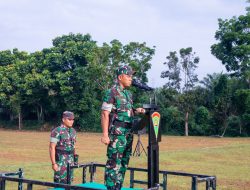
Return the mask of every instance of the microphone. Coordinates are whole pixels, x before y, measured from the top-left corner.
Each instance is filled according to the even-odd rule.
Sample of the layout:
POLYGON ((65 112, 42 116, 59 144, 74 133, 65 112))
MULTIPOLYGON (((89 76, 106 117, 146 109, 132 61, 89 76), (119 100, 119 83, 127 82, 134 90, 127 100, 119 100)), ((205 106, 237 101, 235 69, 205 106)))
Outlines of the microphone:
POLYGON ((141 82, 135 79, 133 79, 132 82, 132 86, 134 86, 138 88, 146 91, 151 91, 155 89, 146 85, 147 84, 139 83, 141 82))

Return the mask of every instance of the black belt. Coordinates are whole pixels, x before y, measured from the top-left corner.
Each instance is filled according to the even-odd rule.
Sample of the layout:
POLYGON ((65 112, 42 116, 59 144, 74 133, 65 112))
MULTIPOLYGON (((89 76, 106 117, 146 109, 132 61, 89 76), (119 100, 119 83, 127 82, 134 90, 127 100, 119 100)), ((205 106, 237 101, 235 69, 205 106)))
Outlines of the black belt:
POLYGON ((69 155, 74 153, 74 150, 68 151, 64 150, 56 149, 56 153, 62 154, 66 154, 69 155))
POLYGON ((132 127, 132 123, 125 122, 117 120, 116 119, 113 123, 115 126, 127 128, 131 128, 132 127))

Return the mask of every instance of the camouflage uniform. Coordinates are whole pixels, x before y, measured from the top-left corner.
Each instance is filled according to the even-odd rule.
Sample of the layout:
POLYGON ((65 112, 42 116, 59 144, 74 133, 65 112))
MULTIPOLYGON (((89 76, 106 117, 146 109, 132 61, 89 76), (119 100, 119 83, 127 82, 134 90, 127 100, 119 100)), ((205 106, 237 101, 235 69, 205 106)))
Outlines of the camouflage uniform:
POLYGON ((102 110, 107 110, 111 112, 110 114, 113 115, 112 124, 110 125, 109 132, 110 143, 107 148, 107 156, 108 158, 105 169, 105 183, 108 189, 121 189, 123 183, 126 170, 128 166, 129 161, 132 150, 133 136, 130 132, 132 125, 131 125, 133 117, 133 105, 132 96, 130 92, 126 89, 122 89, 120 85, 118 83, 106 92, 103 101, 102 110))
MULTIPOLYGON (((76 132, 74 128, 69 128, 63 125, 62 125, 52 130, 51 134, 51 138, 50 142, 55 143, 56 143, 56 156, 55 154, 56 159, 56 163, 57 163, 59 167, 59 171, 54 172, 54 182, 61 183, 67 183, 67 164, 73 165, 74 161, 74 150, 76 139, 76 132)), ((71 182, 73 179, 73 170, 71 170, 71 182)))

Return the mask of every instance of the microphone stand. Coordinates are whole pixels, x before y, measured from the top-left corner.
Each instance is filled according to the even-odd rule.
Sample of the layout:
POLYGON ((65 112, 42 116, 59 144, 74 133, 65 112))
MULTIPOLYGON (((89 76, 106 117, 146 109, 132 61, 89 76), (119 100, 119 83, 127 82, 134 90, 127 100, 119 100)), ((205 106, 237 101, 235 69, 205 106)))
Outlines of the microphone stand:
POLYGON ((133 153, 133 156, 138 156, 138 157, 144 152, 147 157, 147 153, 143 146, 143 145, 140 139, 141 134, 142 134, 145 132, 143 130, 140 131, 143 131, 143 132, 138 131, 137 134, 138 138, 136 146, 133 153), (142 150, 140 148, 141 146, 142 150))
POLYGON ((154 102, 153 104, 152 102, 152 98, 150 96, 150 104, 152 104, 157 105, 156 94, 155 90, 153 90, 154 102))
MULTIPOLYGON (((137 143, 132 155, 134 156, 138 156, 138 157, 144 152, 147 157, 147 152, 145 150, 141 141, 141 140, 140 136, 145 133, 146 133, 146 128, 141 129, 143 130, 138 130, 137 133, 136 132, 138 138, 137 143)), ((154 89, 153 91, 153 96, 154 96, 153 98, 154 102, 153 104, 157 105, 156 104, 156 93, 154 89)), ((150 105, 152 104, 152 99, 150 96, 150 105)))
MULTIPOLYGON (((146 133, 146 128, 142 128, 144 129, 138 130, 137 129, 136 133, 138 137, 137 143, 132 155, 134 156, 138 156, 138 157, 144 152, 147 157, 147 152, 145 150, 141 141, 140 136, 145 133, 146 133), (140 148, 141 146, 142 150, 140 148)), ((152 88, 140 83, 139 81, 135 80, 133 82, 133 86, 134 86, 144 91, 154 91, 153 88, 152 88)), ((155 91, 154 93, 154 101, 156 100, 155 91)), ((150 105, 151 103, 151 96, 150 98, 150 105)))

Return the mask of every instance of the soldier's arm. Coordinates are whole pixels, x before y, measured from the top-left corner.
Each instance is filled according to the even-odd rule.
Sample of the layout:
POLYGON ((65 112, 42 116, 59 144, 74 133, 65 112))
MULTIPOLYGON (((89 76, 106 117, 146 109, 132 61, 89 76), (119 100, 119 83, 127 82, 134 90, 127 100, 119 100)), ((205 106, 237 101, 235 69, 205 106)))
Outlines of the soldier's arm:
POLYGON ((101 115, 101 123, 103 134, 102 139, 101 137, 101 142, 107 145, 111 142, 110 141, 108 134, 109 122, 109 116, 110 112, 106 110, 102 110, 101 115))
POLYGON ((113 92, 110 88, 108 91, 107 90, 103 99, 103 102, 101 110, 102 110, 101 115, 101 123, 103 134, 102 139, 101 137, 101 142, 107 145, 111 142, 110 141, 108 134, 109 126, 110 125, 109 120, 109 116, 111 111, 113 107, 113 105, 115 101, 115 97, 113 92))
POLYGON ((56 150, 55 152, 56 143, 50 142, 49 149, 50 157, 52 165, 52 169, 55 171, 58 171, 58 166, 55 159, 55 154, 56 150))

